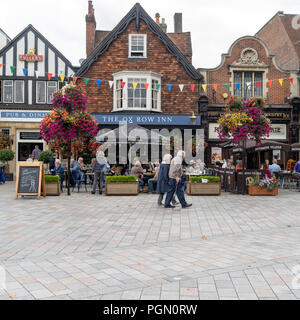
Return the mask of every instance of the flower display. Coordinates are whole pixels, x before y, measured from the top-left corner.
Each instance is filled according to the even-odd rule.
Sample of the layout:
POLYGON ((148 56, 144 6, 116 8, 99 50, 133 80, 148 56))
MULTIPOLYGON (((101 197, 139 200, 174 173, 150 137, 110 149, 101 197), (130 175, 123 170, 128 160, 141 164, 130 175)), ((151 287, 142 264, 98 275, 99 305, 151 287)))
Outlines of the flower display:
POLYGON ((7 148, 10 146, 10 140, 8 135, 3 135, 5 134, 0 133, 0 150, 7 148))
POLYGON ((63 153, 71 152, 75 154, 81 153, 95 148, 94 143, 94 138, 96 135, 98 130, 96 121, 90 114, 86 112, 87 102, 88 99, 85 93, 80 87, 72 85, 67 85, 53 95, 52 103, 55 108, 47 115, 43 119, 40 128, 41 137, 53 148, 63 153), (70 145, 71 151, 69 148, 70 145))
POLYGON ((251 183, 251 185, 255 185, 259 187, 260 188, 266 188, 271 191, 276 187, 279 185, 279 179, 275 178, 277 177, 273 177, 271 178, 267 178, 259 180, 253 180, 251 183))
POLYGON ((224 138, 232 138, 235 143, 239 144, 243 140, 255 140, 257 144, 260 144, 262 138, 268 137, 271 130, 271 122, 264 114, 264 103, 263 99, 253 98, 246 99, 244 102, 238 98, 230 97, 226 105, 224 114, 219 118, 217 131, 220 139, 224 141, 224 138))

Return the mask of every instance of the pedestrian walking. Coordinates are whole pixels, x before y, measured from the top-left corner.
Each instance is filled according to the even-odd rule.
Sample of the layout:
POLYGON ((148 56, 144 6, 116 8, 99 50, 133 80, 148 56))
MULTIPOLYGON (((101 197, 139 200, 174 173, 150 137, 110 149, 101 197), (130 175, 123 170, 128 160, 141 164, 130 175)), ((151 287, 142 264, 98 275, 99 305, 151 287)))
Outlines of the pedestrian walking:
POLYGON ((102 194, 103 183, 103 179, 105 168, 107 167, 108 163, 103 151, 98 151, 97 154, 95 162, 93 163, 92 172, 94 173, 94 177, 92 189, 92 194, 95 194, 97 185, 98 179, 100 179, 99 186, 99 194, 102 194))

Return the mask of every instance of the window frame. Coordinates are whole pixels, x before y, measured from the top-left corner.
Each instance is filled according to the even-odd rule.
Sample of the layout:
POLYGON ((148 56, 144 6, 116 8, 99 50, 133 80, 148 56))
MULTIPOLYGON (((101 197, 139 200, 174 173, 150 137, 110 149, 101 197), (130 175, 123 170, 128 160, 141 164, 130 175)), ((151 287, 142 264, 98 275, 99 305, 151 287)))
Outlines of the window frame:
POLYGON ((14 103, 22 104, 25 103, 25 81, 23 80, 14 80, 14 103), (22 84, 22 101, 16 101, 16 95, 17 93, 16 86, 18 82, 22 84))
POLYGON ((238 97, 244 99, 246 99, 250 97, 254 97, 263 98, 265 93, 264 84, 264 71, 252 70, 247 70, 233 70, 233 94, 238 97), (251 93, 249 97, 245 95, 245 74, 247 73, 251 73, 251 93), (259 89, 258 86, 256 80, 255 82, 256 77, 256 73, 261 75, 261 86, 259 89), (241 80, 241 82, 236 81, 236 76, 238 73, 242 75, 241 80), (257 89, 261 92, 261 96, 255 96, 255 93, 257 89), (236 86, 237 83, 240 83, 240 89, 237 89, 236 86), (241 92, 239 93, 241 94, 237 95, 237 91, 241 92))
POLYGON ((14 81, 12 80, 3 80, 3 103, 14 103, 14 81), (5 100, 5 95, 4 90, 5 92, 5 87, 12 87, 11 88, 11 93, 12 91, 11 97, 11 101, 9 101, 5 100), (6 82, 10 82, 11 84, 12 85, 8 86, 6 84, 6 82))
POLYGON ((49 87, 53 87, 48 85, 52 83, 55 83, 55 91, 53 91, 51 95, 55 92, 58 90, 58 82, 53 80, 49 80, 51 81, 46 81, 47 83, 46 88, 47 86, 46 93, 47 94, 46 99, 47 100, 46 104, 51 104, 51 97, 50 95, 50 99, 48 99, 49 97, 49 87))
POLYGON ((133 59, 143 59, 147 58, 147 34, 129 34, 128 49, 128 58, 133 59), (137 53, 142 51, 132 51, 132 38, 135 36, 143 36, 143 40, 144 44, 143 55, 141 56, 137 56, 131 54, 134 52, 136 52, 137 53))
POLYGON ((162 75, 151 71, 121 71, 113 74, 114 83, 113 104, 113 112, 122 111, 124 110, 129 111, 150 111, 161 112, 161 79, 162 75), (148 84, 148 90, 146 90, 146 108, 134 107, 128 107, 128 79, 133 79, 131 78, 138 79, 145 79, 148 84), (160 89, 156 92, 158 93, 157 98, 157 108, 152 108, 152 80, 156 80, 160 85, 160 89), (120 89, 122 93, 121 96, 122 104, 122 108, 118 107, 117 98, 118 98, 117 93, 118 88, 117 87, 117 82, 122 81, 126 83, 124 89, 120 89))
POLYGON ((47 102, 47 84, 46 82, 48 81, 36 81, 36 103, 39 104, 46 104, 47 102), (38 87, 39 83, 44 83, 45 98, 44 102, 42 102, 38 101, 38 87))

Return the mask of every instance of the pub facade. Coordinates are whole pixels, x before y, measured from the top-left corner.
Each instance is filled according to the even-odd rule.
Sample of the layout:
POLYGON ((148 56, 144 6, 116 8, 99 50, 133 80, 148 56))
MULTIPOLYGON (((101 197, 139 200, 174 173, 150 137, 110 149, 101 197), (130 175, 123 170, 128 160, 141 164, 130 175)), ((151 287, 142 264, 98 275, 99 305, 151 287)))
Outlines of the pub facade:
POLYGON ((15 152, 15 159, 9 163, 10 172, 15 172, 17 162, 26 160, 36 145, 42 150, 48 147, 41 138, 39 132, 39 127, 42 119, 52 108, 51 101, 52 93, 56 91, 70 77, 74 75, 75 71, 71 63, 40 33, 31 25, 29 25, 13 39, 7 42, 0 51, 0 132, 10 136, 11 149, 15 152))
MULTIPOLYGON (((270 119, 272 123, 272 131, 268 139, 286 143, 290 143, 297 142, 298 137, 289 129, 292 108, 290 104, 291 86, 290 73, 280 68, 277 64, 273 55, 271 55, 266 45, 261 39, 251 36, 246 36, 236 40, 231 46, 227 54, 223 54, 221 64, 215 68, 209 69, 197 69, 203 76, 207 85, 206 93, 204 91, 199 99, 199 109, 203 109, 207 110, 206 117, 206 130, 205 134, 208 145, 206 149, 205 159, 206 163, 211 164, 220 159, 227 159, 232 156, 229 150, 221 149, 220 145, 220 141, 216 130, 218 126, 217 122, 220 116, 224 111, 227 99, 232 95, 236 96, 243 99, 255 96, 264 98, 266 105, 266 114, 270 119)), ((285 164, 284 154, 282 152, 278 155, 278 151, 274 151, 278 158, 281 165, 285 164)), ((268 159, 271 161, 270 155, 264 154, 260 159, 268 159)))
POLYGON ((160 21, 160 17, 157 13, 154 21, 139 3, 135 4, 125 17, 120 21, 112 31, 96 30, 96 23, 92 1, 88 1, 88 13, 86 17, 86 45, 87 57, 77 72, 76 75, 89 96, 88 110, 98 120, 100 128, 115 129, 121 121, 151 129, 159 129, 166 128, 170 131, 175 128, 184 129, 191 129, 200 128, 201 120, 197 113, 200 84, 202 77, 191 63, 192 59, 191 37, 189 32, 182 32, 182 14, 176 13, 174 17, 175 29, 173 33, 167 32, 167 26, 165 20, 160 21), (87 84, 86 79, 90 80, 87 84))

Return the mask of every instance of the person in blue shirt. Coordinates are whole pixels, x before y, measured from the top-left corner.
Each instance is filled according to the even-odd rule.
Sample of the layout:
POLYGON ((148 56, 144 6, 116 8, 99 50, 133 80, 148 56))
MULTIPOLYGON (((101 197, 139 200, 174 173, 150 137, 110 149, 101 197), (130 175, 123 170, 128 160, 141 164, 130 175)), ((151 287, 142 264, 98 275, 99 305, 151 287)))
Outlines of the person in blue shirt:
POLYGON ((61 193, 63 190, 64 173, 64 169, 62 165, 60 160, 58 159, 56 159, 55 162, 55 167, 53 171, 52 171, 54 175, 58 175, 60 177, 61 193))
POLYGON ((300 173, 300 159, 296 164, 294 168, 293 172, 300 173))
POLYGON ((5 184, 5 177, 3 169, 3 166, 0 165, 0 184, 3 184, 1 183, 5 184))
POLYGON ((272 165, 269 166, 269 169, 271 173, 272 177, 273 177, 275 172, 277 172, 281 171, 281 169, 279 165, 278 166, 277 161, 278 160, 274 159, 272 165))

